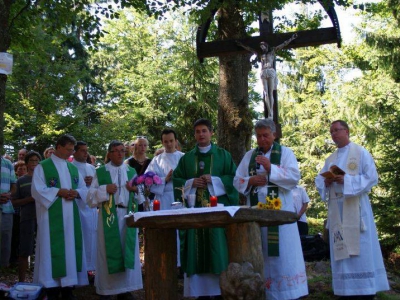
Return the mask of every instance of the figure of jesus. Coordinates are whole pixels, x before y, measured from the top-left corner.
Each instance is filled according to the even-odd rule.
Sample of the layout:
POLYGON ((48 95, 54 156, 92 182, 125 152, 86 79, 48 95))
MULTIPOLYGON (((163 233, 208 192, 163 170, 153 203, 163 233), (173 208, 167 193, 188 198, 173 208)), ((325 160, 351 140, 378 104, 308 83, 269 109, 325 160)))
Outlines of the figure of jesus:
POLYGON ((274 68, 274 63, 276 55, 276 52, 282 49, 286 46, 292 41, 297 38, 296 32, 293 36, 281 44, 275 47, 272 47, 270 51, 267 42, 261 42, 260 45, 261 51, 262 49, 261 55, 255 50, 237 41, 238 45, 247 50, 258 56, 261 62, 261 69, 260 76, 263 87, 263 99, 268 111, 268 118, 273 119, 273 110, 274 100, 273 91, 277 89, 277 84, 278 82, 275 69, 274 68))

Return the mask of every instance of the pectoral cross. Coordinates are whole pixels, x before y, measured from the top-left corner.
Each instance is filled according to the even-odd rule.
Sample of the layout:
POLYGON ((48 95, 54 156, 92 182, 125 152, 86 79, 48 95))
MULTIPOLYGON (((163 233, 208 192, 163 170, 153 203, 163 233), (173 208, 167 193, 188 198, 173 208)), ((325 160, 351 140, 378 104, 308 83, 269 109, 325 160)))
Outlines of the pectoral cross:
POLYGON ((278 196, 277 192, 276 194, 274 190, 272 190, 270 194, 273 200, 275 197, 276 196, 278 196))

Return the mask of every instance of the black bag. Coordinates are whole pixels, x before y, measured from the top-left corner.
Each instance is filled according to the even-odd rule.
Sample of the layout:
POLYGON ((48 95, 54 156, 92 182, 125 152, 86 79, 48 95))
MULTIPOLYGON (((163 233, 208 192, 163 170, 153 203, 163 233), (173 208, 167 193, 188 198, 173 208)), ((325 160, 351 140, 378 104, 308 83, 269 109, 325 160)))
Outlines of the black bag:
POLYGON ((307 261, 314 261, 326 259, 329 259, 329 246, 322 238, 320 232, 319 234, 313 235, 304 235, 300 236, 303 253, 304 260, 307 261))

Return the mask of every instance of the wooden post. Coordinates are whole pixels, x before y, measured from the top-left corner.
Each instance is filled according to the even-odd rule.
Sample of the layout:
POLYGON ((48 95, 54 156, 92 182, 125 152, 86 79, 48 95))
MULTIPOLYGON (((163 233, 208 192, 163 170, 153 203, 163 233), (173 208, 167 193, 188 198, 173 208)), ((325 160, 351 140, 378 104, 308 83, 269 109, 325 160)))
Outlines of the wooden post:
MULTIPOLYGON (((262 250, 261 234, 260 225, 256 222, 247 222, 245 223, 239 223, 229 224, 226 228, 227 239, 229 254, 229 262, 235 262, 241 264, 244 262, 248 262, 252 264, 255 272, 259 273, 264 283, 264 262, 262 250)), ((265 299, 265 288, 264 291, 264 297, 261 299, 265 299)))
POLYGON ((178 293, 177 288, 178 284, 177 273, 177 242, 176 229, 158 229, 146 228, 145 233, 145 285, 145 300, 157 300, 161 299, 170 300, 174 300, 178 299, 178 293))

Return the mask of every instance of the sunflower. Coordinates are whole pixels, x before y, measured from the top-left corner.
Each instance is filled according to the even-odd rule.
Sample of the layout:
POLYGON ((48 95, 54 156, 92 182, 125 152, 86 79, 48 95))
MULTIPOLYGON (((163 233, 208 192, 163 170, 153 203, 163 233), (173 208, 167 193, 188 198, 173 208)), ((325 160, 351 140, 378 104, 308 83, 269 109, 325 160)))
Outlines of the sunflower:
POLYGON ((272 200, 273 209, 278 210, 282 209, 281 208, 281 204, 282 206, 281 200, 278 198, 276 198, 272 200))
POLYGON ((267 202, 269 203, 265 204, 265 208, 269 210, 273 209, 273 204, 271 202, 267 202))
POLYGON ((257 204, 257 208, 259 209, 263 209, 263 205, 264 207, 263 203, 259 202, 257 204))

